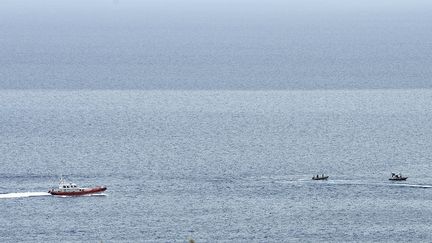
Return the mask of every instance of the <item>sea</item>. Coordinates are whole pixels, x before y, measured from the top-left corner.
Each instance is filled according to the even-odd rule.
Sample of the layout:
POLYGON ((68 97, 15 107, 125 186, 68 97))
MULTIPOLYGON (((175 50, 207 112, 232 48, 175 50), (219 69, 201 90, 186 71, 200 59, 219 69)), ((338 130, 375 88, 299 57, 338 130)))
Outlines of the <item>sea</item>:
POLYGON ((72 0, 1 0, 0 5, 0 243, 35 242, 232 242, 432 242, 432 2, 428 0, 265 0, 72 0), (83 187, 103 185, 109 189, 101 194, 78 197, 59 197, 48 194, 49 189, 57 186, 61 177, 83 187), (409 179, 401 182, 388 181, 392 173, 401 173, 409 179), (329 176, 328 181, 314 181, 311 177, 324 174, 329 176))
POLYGON ((254 90, 246 91, 212 90, 50 90, 38 89, 18 90, 0 90, 0 242, 186 242, 191 240, 201 242, 432 242, 432 236, 432 89, 294 90, 254 90), (109 189, 100 195, 76 197, 60 197, 48 195, 48 189, 56 186, 61 176, 81 186, 105 185, 109 189), (387 180, 392 172, 409 176, 405 182, 394 182, 387 180), (330 175, 327 181, 310 180, 316 173, 330 175))

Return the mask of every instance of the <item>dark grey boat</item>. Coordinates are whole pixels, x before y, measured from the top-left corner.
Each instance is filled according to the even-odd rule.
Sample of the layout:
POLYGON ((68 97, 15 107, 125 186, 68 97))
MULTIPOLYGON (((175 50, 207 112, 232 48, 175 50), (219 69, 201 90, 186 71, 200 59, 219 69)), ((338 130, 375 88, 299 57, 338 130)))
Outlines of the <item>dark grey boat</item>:
POLYGON ((403 181, 407 179, 409 177, 402 176, 402 174, 401 173, 397 174, 395 173, 391 173, 391 178, 390 176, 389 180, 396 181, 403 181))
POLYGON ((317 176, 313 176, 312 179, 313 180, 326 180, 330 177, 329 176, 321 175, 323 176, 315 175, 317 176))

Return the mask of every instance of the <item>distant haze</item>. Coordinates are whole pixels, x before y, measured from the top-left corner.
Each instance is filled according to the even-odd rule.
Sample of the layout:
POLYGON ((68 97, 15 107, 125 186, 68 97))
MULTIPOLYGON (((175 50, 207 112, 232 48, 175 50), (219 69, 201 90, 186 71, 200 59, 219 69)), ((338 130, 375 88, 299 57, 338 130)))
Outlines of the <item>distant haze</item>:
POLYGON ((302 0, 294 1, 278 0, 261 1, 231 0, 161 0, 147 1, 115 0, 69 1, 47 0, 2 0, 0 4, 0 89, 252 89, 323 89, 432 88, 432 1, 358 0, 302 0))

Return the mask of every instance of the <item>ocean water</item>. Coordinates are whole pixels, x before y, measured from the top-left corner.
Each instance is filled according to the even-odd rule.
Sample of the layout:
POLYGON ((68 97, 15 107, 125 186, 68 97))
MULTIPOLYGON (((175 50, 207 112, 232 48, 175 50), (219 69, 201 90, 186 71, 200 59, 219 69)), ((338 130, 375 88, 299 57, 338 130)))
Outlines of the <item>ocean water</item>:
POLYGON ((0 242, 184 242, 191 239, 201 242, 231 241, 236 242, 329 241, 431 241, 432 195, 432 90, 355 90, 273 91, 107 91, 0 90, 0 242), (72 197, 61 198, 48 195, 47 190, 56 183, 61 174, 81 186, 105 185, 109 188, 102 196, 72 197), (390 172, 401 172, 409 177, 406 182, 389 182, 390 172), (312 181, 311 177, 319 172, 330 175, 329 181, 312 181))
POLYGON ((68 1, 46 0, 1 0, 0 8, 0 88, 7 89, 121 89, 236 90, 321 89, 389 89, 432 88, 430 63, 432 63, 432 2, 428 0, 265 0, 144 0, 80 0, 68 1))

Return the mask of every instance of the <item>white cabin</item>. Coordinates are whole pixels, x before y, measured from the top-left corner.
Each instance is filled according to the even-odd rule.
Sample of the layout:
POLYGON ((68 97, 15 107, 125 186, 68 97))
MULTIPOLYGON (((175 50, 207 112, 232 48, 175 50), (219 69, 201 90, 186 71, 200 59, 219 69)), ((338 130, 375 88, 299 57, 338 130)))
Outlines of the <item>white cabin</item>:
POLYGON ((54 191, 67 192, 78 192, 83 191, 83 189, 79 187, 75 184, 73 183, 67 182, 62 178, 59 183, 59 186, 57 190, 54 191))

